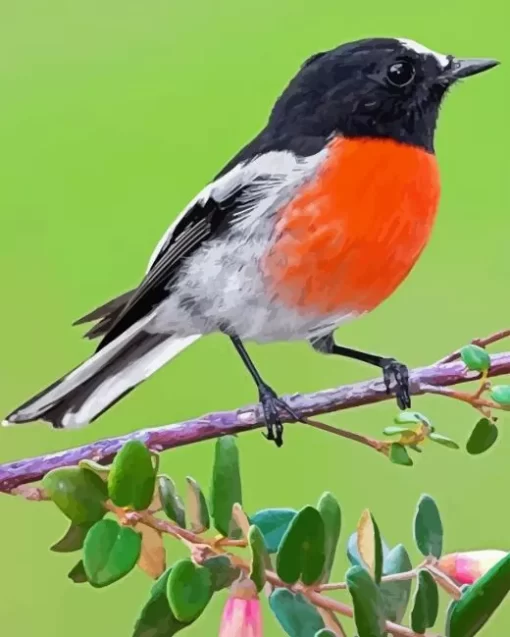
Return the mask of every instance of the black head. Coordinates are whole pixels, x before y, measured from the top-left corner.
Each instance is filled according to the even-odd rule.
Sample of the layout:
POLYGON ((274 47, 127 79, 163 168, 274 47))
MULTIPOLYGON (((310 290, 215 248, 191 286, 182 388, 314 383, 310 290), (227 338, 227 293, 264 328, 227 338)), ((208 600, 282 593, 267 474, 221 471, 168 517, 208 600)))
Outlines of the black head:
POLYGON ((433 138, 440 105, 448 90, 456 81, 494 67, 499 62, 485 59, 458 59, 450 55, 438 54, 413 41, 387 38, 361 40, 343 45, 335 49, 314 55, 304 63, 275 105, 267 127, 276 135, 330 136, 339 133, 349 137, 361 136, 391 138, 422 147, 433 153, 433 138))

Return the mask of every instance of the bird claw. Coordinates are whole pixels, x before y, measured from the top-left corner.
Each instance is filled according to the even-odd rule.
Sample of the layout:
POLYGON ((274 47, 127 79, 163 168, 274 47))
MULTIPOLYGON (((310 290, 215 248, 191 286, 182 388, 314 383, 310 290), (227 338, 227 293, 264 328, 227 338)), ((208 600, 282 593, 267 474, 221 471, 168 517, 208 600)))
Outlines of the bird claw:
POLYGON ((262 405, 265 420, 267 428, 267 433, 262 433, 267 440, 274 441, 277 447, 283 446, 283 426, 279 414, 279 410, 285 411, 294 419, 299 420, 299 418, 287 404, 277 396, 275 392, 268 386, 262 386, 259 390, 260 401, 262 405))
POLYGON ((409 384, 409 375, 408 368, 403 364, 392 358, 388 358, 383 360, 382 366, 384 383, 386 388, 386 393, 390 395, 391 389, 391 385, 393 381, 396 383, 395 393, 398 407, 403 410, 411 407, 411 402, 409 384))

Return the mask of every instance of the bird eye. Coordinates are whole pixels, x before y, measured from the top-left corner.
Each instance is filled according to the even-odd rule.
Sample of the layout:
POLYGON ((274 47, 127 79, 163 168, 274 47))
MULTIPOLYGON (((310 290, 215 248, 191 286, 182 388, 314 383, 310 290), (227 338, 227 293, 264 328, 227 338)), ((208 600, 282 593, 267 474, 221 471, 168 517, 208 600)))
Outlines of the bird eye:
POLYGON ((413 80, 416 74, 416 72, 413 63, 408 60, 400 60, 391 65, 387 70, 386 77, 389 83, 400 88, 409 85, 413 80))

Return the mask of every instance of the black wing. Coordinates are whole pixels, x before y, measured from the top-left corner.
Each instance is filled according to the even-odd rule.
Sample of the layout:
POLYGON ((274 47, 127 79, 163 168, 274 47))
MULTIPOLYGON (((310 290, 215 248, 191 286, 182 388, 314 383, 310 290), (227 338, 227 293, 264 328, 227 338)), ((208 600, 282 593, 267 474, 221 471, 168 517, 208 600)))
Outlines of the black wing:
POLYGON ((246 213, 270 190, 286 180, 287 175, 269 166, 264 170, 250 174, 250 161, 264 157, 265 153, 282 151, 304 159, 319 152, 326 144, 326 138, 320 135, 310 137, 297 135, 280 137, 265 129, 239 152, 218 174, 215 179, 188 208, 170 231, 160 247, 139 287, 102 306, 79 321, 102 319, 86 334, 92 338, 105 335, 98 347, 98 351, 148 313, 171 293, 171 287, 183 261, 199 248, 208 239, 219 236, 246 213))
MULTIPOLYGON (((99 351, 137 321, 148 314, 152 309, 170 295, 172 284, 179 272, 181 264, 208 239, 219 236, 241 217, 261 195, 264 189, 264 185, 269 186, 272 180, 269 175, 254 178, 249 184, 240 185, 217 200, 211 196, 202 200, 200 198, 186 210, 160 248, 152 262, 149 270, 139 286, 131 293, 121 311, 111 320, 105 335, 96 350, 99 351)), ((105 318, 97 327, 104 325, 105 318)))

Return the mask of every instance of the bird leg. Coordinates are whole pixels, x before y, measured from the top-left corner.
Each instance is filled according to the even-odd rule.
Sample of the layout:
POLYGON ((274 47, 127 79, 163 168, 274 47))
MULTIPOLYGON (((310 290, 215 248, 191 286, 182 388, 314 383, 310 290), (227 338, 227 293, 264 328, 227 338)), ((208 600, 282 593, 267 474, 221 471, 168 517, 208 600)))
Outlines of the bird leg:
POLYGON ((240 338, 236 336, 228 335, 250 374, 256 383, 259 394, 259 400, 262 405, 265 421, 267 428, 267 434, 264 434, 267 439, 275 442, 277 447, 281 447, 283 443, 283 426, 279 413, 279 409, 287 412, 295 421, 300 419, 287 404, 279 398, 272 388, 262 379, 254 364, 248 354, 240 338))
POLYGON ((395 392, 398 406, 401 409, 411 408, 411 402, 409 388, 408 368, 404 365, 393 358, 385 357, 337 345, 331 333, 326 336, 310 339, 310 343, 315 350, 327 354, 332 354, 354 359, 364 362, 382 369, 383 373, 383 378, 388 395, 393 381, 396 385, 395 392))

